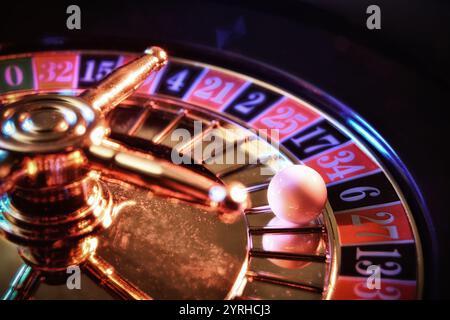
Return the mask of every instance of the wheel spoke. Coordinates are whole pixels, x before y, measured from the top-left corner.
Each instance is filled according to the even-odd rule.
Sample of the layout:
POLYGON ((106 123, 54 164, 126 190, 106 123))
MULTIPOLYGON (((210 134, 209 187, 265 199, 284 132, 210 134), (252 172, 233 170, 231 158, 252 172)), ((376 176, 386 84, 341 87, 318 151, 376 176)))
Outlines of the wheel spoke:
POLYGON ((8 288, 2 297, 2 300, 18 300, 29 299, 36 290, 39 284, 40 284, 41 272, 25 264, 23 264, 18 270, 15 275, 8 288))
POLYGON ((144 55, 125 65, 117 69, 109 75, 94 87, 86 90, 80 96, 94 108, 104 114, 110 111, 122 101, 128 97, 147 79, 150 74, 159 70, 167 63, 168 58, 166 52, 160 48, 156 47, 151 47, 146 50, 144 55))
POLYGON ((218 188, 223 188, 223 192, 228 192, 222 185, 215 180, 187 168, 175 164, 169 161, 130 148, 116 141, 105 139, 100 146, 92 146, 89 150, 89 156, 92 169, 102 173, 105 176, 148 189, 157 194, 174 198, 192 203, 203 208, 226 213, 226 212, 235 211, 235 207, 239 207, 239 203, 234 202, 234 199, 230 199, 230 195, 225 194, 223 199, 216 201, 211 195, 211 190, 218 188))
POLYGON ((84 270, 93 280, 97 281, 99 285, 103 286, 119 298, 127 300, 152 300, 152 297, 151 297, 142 291, 133 284, 124 278, 118 273, 115 270, 109 263, 97 256, 91 256, 83 266, 84 270))

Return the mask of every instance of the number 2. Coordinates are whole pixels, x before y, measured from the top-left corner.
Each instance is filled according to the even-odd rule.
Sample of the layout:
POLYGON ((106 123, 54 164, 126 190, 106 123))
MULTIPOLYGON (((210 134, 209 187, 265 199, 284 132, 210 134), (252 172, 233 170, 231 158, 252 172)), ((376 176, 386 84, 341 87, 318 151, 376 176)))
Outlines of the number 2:
POLYGON ((256 107, 265 101, 266 97, 264 93, 260 92, 255 92, 248 95, 248 100, 242 102, 235 105, 234 109, 240 112, 241 113, 246 115, 253 111, 255 107, 256 107))

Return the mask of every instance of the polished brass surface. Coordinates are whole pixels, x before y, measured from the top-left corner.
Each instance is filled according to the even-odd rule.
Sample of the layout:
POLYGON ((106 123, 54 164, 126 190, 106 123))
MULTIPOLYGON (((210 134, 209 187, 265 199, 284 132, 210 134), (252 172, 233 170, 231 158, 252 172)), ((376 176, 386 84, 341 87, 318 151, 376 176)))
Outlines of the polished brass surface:
POLYGON ((233 296, 232 288, 235 282, 241 282, 240 270, 245 266, 247 251, 246 226, 242 216, 232 223, 222 221, 218 214, 191 203, 149 192, 147 188, 143 188, 118 180, 113 179, 108 181, 109 188, 114 195, 116 203, 122 204, 120 212, 111 228, 100 236, 97 255, 114 267, 115 273, 125 278, 136 287, 155 299, 222 299, 233 296))
POLYGON ((90 143, 89 139, 92 131, 99 125, 101 121, 99 113, 94 110, 84 101, 76 97, 71 97, 49 94, 51 95, 35 96, 27 97, 15 103, 10 104, 1 110, 0 115, 1 130, 0 137, 0 146, 3 150, 20 154, 32 155, 65 152, 79 148, 81 148, 90 143))
MULTIPOLYGON (((87 131, 78 128, 78 140, 62 149, 54 142, 65 137, 75 123, 53 104, 20 118, 27 123, 26 129, 33 135, 44 136, 54 145, 46 151, 22 153, 8 152, 0 168, 1 186, 4 195, 0 215, 0 230, 5 237, 19 245, 19 253, 28 265, 30 278, 21 270, 17 273, 25 284, 30 282, 29 290, 17 290, 18 286, 13 281, 2 298, 101 298, 115 297, 125 299, 201 299, 282 298, 317 299, 323 297, 329 265, 330 246, 326 237, 327 227, 321 220, 304 229, 295 231, 317 241, 317 247, 297 254, 267 252, 262 244, 268 222, 275 217, 268 206, 266 194, 267 184, 275 173, 292 162, 275 148, 229 118, 166 97, 144 98, 138 96, 123 100, 137 88, 138 82, 146 78, 144 73, 160 68, 167 60, 162 51, 154 49, 142 57, 112 74, 93 89, 89 89, 72 101, 88 106, 95 116, 87 131), (233 142, 213 157, 239 152, 259 159, 258 164, 216 164, 213 158, 194 158, 195 165, 175 165, 168 156, 175 145, 171 135, 175 129, 192 130, 193 121, 201 121, 205 130, 178 150, 182 153, 200 143, 215 129, 233 142), (68 265, 79 265, 84 275, 90 278, 81 290, 69 290, 63 281, 67 276, 64 271, 68 265), (214 188, 221 188, 226 196, 217 202, 209 193, 214 188), (94 282, 107 291, 101 292, 93 290, 94 282), (237 200, 231 196, 237 189, 241 199, 237 200), (39 290, 35 291, 35 283, 40 283, 39 290)), ((15 253, 9 245, 3 252, 15 253)))
POLYGON ((83 266, 87 274, 109 290, 116 296, 119 298, 129 300, 151 300, 152 298, 141 290, 119 275, 117 273, 111 265, 99 257, 93 254, 88 258, 83 266))
POLYGON ((168 58, 167 53, 162 49, 155 46, 145 50, 145 54, 111 73, 108 77, 93 88, 89 89, 82 93, 81 97, 91 106, 102 113, 107 113, 117 105, 132 94, 148 77, 151 73, 160 70, 167 62, 168 58))
POLYGON ((3 300, 18 300, 29 299, 37 288, 40 282, 41 278, 41 272, 25 264, 23 264, 18 270, 11 283, 7 291, 4 293, 3 300))
POLYGON ((28 264, 39 270, 59 272, 71 265, 79 264, 88 259, 95 250, 97 245, 96 233, 109 227, 114 219, 112 198, 104 183, 100 181, 100 175, 91 168, 85 156, 85 150, 91 146, 100 144, 108 132, 104 119, 106 113, 134 92, 152 72, 159 70, 167 61, 167 54, 161 48, 153 47, 145 51, 144 55, 115 71, 94 88, 86 90, 79 98, 52 95, 34 96, 12 104, 3 109, 0 115, 0 147, 6 154, 6 161, 2 161, 0 191, 2 193, 0 230, 5 237, 18 245, 20 254, 28 264))
POLYGON ((247 201, 234 201, 230 196, 233 185, 225 187, 216 180, 182 166, 177 165, 165 159, 156 157, 148 153, 133 149, 124 145, 105 138, 99 146, 92 146, 89 150, 88 154, 91 159, 92 168, 124 181, 131 181, 135 184, 172 197, 196 203, 198 205, 202 205, 207 210, 211 209, 219 214, 220 218, 231 222, 239 217, 240 213, 248 206, 247 201), (211 199, 209 191, 215 187, 223 188, 226 196, 222 201, 218 202, 211 199))

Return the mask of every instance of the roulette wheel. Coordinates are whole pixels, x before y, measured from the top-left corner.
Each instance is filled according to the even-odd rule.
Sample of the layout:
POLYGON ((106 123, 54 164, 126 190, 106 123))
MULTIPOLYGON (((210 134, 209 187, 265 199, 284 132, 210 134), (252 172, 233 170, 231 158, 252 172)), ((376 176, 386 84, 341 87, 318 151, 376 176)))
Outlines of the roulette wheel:
MULTIPOLYGON (((2 22, 0 54, 0 236, 0 288, 4 300, 21 299, 338 299, 395 300, 434 297, 439 294, 438 269, 444 265, 445 225, 436 230, 433 221, 445 219, 431 214, 420 188, 396 152, 363 116, 386 125, 389 110, 401 121, 393 106, 404 103, 400 94, 387 96, 386 88, 395 83, 376 83, 381 95, 356 111, 302 77, 335 89, 348 84, 358 89, 357 80, 370 75, 345 75, 340 83, 311 76, 310 69, 329 77, 350 63, 339 59, 341 54, 372 63, 373 83, 382 79, 406 79, 411 75, 396 65, 368 53, 345 35, 347 26, 335 34, 311 27, 314 16, 335 22, 333 7, 324 3, 320 10, 308 2, 246 4, 196 1, 189 3, 175 1, 167 3, 80 3, 83 20, 81 30, 66 30, 66 4, 53 5, 44 13, 35 15, 43 3, 24 6, 9 3, 4 11, 12 14, 2 22), (303 57, 312 63, 297 60, 296 31, 313 47, 303 57), (5 26, 19 14, 30 19, 10 35, 5 26), (337 53, 330 65, 317 65, 330 42, 337 53), (375 111, 364 108, 386 98, 385 104, 375 111), (302 23, 290 21, 291 9, 296 9, 302 23), (213 38, 207 26, 214 26, 213 38)), ((439 71, 428 76, 442 87, 449 85, 439 71)), ((439 101, 440 88, 435 91, 434 101, 439 101)), ((359 65, 352 65, 350 71, 356 73, 359 65)), ((409 118, 421 114, 413 110, 409 118)))

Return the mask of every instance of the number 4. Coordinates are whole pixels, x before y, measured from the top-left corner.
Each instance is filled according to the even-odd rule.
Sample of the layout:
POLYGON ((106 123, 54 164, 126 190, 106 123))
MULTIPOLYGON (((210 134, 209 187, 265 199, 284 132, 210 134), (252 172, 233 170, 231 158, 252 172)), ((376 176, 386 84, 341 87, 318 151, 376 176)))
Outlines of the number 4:
POLYGON ((181 71, 170 77, 166 82, 168 85, 168 90, 175 92, 179 92, 184 86, 184 82, 186 78, 189 74, 189 69, 185 69, 181 71))

